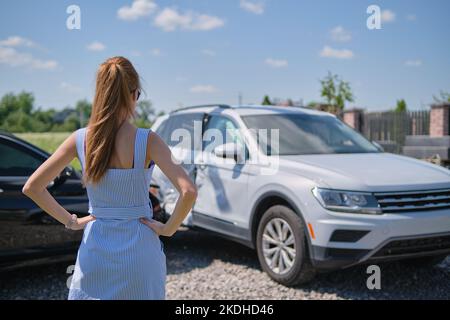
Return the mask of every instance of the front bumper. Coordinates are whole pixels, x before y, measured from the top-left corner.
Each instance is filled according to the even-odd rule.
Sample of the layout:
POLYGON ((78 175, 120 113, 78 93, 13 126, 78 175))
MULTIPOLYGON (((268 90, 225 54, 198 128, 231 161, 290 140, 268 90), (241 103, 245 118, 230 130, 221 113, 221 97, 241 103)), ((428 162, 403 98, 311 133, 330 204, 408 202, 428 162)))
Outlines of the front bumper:
POLYGON ((405 259, 419 257, 443 255, 450 255, 450 233, 438 234, 408 237, 392 238, 388 239, 376 248, 371 250, 361 249, 330 248, 317 246, 312 246, 311 256, 313 265, 318 269, 330 270, 350 267, 358 264, 400 260, 405 259))
POLYGON ((450 209, 416 212, 406 212, 393 214, 371 215, 340 213, 328 211, 318 205, 315 210, 319 219, 306 221, 312 224, 315 234, 315 239, 310 239, 310 255, 312 263, 316 268, 329 270, 349 267, 357 264, 375 262, 404 259, 408 258, 450 254, 450 209))

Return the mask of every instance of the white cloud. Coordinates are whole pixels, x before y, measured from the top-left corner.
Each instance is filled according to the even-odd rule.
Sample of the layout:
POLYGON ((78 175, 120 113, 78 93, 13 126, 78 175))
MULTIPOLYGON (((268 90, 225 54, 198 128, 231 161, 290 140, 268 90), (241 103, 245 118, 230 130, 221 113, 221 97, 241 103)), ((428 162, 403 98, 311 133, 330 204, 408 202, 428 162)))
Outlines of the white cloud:
POLYGON ((95 41, 91 43, 87 46, 87 49, 90 51, 101 51, 105 50, 106 46, 102 43, 97 41, 95 41))
POLYGON ((216 52, 212 50, 208 49, 205 49, 201 51, 202 54, 208 56, 216 56, 216 52))
POLYGON ((267 58, 265 61, 266 64, 272 67, 276 68, 287 67, 288 65, 288 61, 286 60, 275 59, 271 58, 267 58))
POLYGON ((122 7, 117 11, 117 15, 119 19, 129 21, 133 21, 143 17, 149 16, 151 14, 157 9, 157 4, 152 1, 154 0, 134 0, 131 6, 126 6, 122 7))
POLYGON ((253 2, 246 0, 241 0, 240 3, 240 7, 245 10, 252 13, 259 15, 264 13, 265 8, 264 3, 260 2, 253 2))
POLYGON ((182 15, 178 13, 175 9, 166 8, 161 12, 159 13, 154 22, 156 26, 166 31, 173 31, 179 28, 186 28, 190 25, 192 18, 187 15, 182 15))
POLYGON ((21 46, 28 47, 34 47, 36 44, 32 41, 28 39, 18 36, 11 36, 4 40, 1 40, 0 42, 0 46, 17 47, 21 46))
POLYGON ((154 56, 161 56, 161 54, 162 54, 160 49, 158 48, 154 48, 150 50, 150 53, 154 56))
POLYGON ((53 70, 58 67, 58 62, 54 60, 43 60, 35 58, 32 54, 19 52, 13 48, 4 47, 0 47, 0 64, 4 64, 8 65, 12 67, 18 67, 23 66, 28 67, 32 69, 53 70))
POLYGON ((218 91, 218 90, 215 86, 211 85, 197 85, 190 88, 190 90, 191 93, 213 93, 218 91))
POLYGON ((396 14, 392 11, 388 9, 384 9, 386 10, 382 10, 381 15, 381 21, 384 22, 388 23, 390 22, 394 22, 396 18, 396 14))
POLYGON ((331 30, 331 36, 334 41, 339 42, 347 42, 351 40, 352 38, 352 36, 350 32, 346 30, 341 26, 337 26, 331 30))
POLYGON ((406 18, 408 21, 416 21, 417 18, 415 14, 408 14, 406 18))
POLYGON ((418 67, 422 66, 423 63, 422 60, 418 59, 414 60, 409 60, 405 61, 405 66, 412 67, 418 67))
POLYGON ((188 11, 184 13, 177 12, 177 9, 169 8, 165 8, 158 14, 154 21, 155 26, 156 26, 167 32, 174 31, 178 29, 196 31, 206 31, 221 27, 226 23, 221 19, 217 17, 204 14, 200 14, 192 11, 188 11))
POLYGON ((184 76, 178 75, 180 76, 178 76, 174 79, 178 82, 183 82, 188 80, 188 78, 184 76))
POLYGON ((53 70, 57 68, 58 67, 58 63, 56 61, 52 60, 41 60, 33 58, 33 59, 31 62, 31 67, 35 69, 53 70))
POLYGON ((346 49, 335 49, 328 46, 326 46, 321 50, 320 55, 322 57, 328 58, 345 59, 351 59, 354 57, 354 53, 350 50, 346 49))
POLYGON ((82 91, 83 90, 79 87, 63 81, 63 82, 60 83, 60 88, 70 93, 78 93, 82 91))

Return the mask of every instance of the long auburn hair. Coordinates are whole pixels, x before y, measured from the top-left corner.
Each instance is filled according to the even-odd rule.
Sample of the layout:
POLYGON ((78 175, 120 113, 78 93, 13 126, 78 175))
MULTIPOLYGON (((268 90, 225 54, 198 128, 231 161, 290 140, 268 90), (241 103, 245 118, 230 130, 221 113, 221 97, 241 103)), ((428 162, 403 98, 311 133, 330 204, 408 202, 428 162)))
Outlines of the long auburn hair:
POLYGON ((133 102, 134 96, 136 90, 141 90, 141 86, 139 76, 132 64, 128 59, 119 56, 110 58, 101 64, 97 72, 95 96, 92 107, 92 112, 87 127, 89 128, 86 139, 86 156, 85 171, 83 177, 84 182, 98 183, 107 171, 114 146, 115 136, 121 124, 119 121, 127 119, 130 116, 134 118, 133 102))

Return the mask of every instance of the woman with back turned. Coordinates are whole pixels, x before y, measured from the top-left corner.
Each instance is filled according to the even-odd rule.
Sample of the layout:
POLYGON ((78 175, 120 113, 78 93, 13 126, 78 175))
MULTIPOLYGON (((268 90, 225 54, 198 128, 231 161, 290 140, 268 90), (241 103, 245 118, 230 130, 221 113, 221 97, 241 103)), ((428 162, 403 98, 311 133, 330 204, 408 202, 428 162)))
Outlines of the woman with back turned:
POLYGON ((131 62, 122 57, 113 57, 101 64, 97 74, 96 89, 91 116, 88 125, 73 132, 58 148, 29 178, 22 191, 51 216, 72 230, 84 229, 67 299, 165 299, 166 258, 159 235, 172 236, 176 231, 193 205, 197 195, 197 190, 183 169, 173 161, 170 150, 157 134, 148 129, 136 128, 131 122, 141 90, 139 77, 131 62), (81 163, 83 179, 89 198, 89 215, 81 218, 71 214, 54 200, 46 187, 74 158, 78 157, 81 163), (152 219, 152 211, 148 190, 154 165, 159 166, 179 192, 178 202, 169 220, 164 224, 152 219))

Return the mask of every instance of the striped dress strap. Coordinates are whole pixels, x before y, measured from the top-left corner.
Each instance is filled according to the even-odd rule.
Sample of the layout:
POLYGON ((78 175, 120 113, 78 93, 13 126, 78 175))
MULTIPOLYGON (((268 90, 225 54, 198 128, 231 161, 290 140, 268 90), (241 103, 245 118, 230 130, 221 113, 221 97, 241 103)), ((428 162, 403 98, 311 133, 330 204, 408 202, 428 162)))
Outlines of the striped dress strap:
POLYGON ((136 137, 135 156, 136 161, 135 162, 135 167, 138 168, 145 168, 147 146, 147 144, 149 133, 152 130, 148 128, 137 128, 138 132, 136 137))

